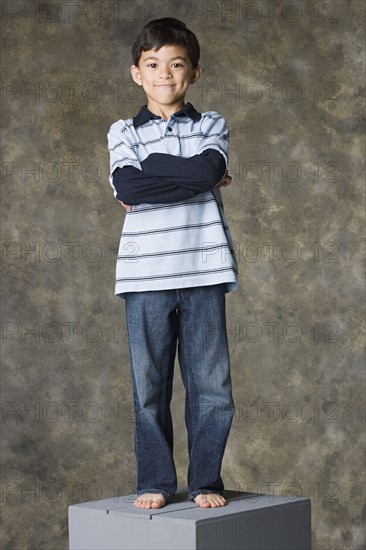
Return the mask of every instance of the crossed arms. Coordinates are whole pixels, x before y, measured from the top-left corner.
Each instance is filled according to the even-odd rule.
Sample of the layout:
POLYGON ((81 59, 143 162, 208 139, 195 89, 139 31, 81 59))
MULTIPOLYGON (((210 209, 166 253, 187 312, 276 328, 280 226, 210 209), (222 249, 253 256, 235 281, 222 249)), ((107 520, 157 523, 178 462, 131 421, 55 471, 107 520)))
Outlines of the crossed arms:
POLYGON ((225 158, 218 150, 208 148, 198 155, 186 158, 164 153, 151 153, 141 164, 142 170, 130 165, 122 167, 117 167, 113 174, 113 185, 116 190, 116 197, 124 206, 145 203, 151 204, 180 201, 192 198, 196 195, 212 189, 226 177, 232 179, 227 175, 225 158))

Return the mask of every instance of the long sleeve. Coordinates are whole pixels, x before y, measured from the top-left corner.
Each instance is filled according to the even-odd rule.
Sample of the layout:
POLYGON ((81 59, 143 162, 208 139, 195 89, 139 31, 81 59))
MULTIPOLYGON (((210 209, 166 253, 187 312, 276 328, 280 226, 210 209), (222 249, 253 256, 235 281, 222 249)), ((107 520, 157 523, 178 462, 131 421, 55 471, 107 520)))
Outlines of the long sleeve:
POLYGON ((113 175, 113 184, 116 191, 116 198, 129 205, 134 205, 144 203, 156 204, 183 201, 194 197, 196 192, 190 189, 175 185, 161 177, 148 174, 132 166, 126 166, 122 168, 117 167, 113 175))
POLYGON ((220 180, 224 176, 226 169, 225 161, 222 155, 214 150, 208 149, 201 154, 188 158, 184 158, 162 153, 153 153, 141 163, 142 171, 132 166, 126 166, 115 170, 113 178, 113 185, 117 192, 116 198, 129 205, 144 203, 154 204, 158 203, 182 201, 193 197, 198 194, 211 190, 220 180))
POLYGON ((159 175, 164 178, 168 178, 172 183, 193 189, 198 192, 203 192, 209 190, 219 182, 225 174, 226 170, 226 163, 223 155, 214 149, 207 149, 201 153, 188 158, 181 157, 163 153, 152 153, 141 163, 143 170, 152 175, 159 175))

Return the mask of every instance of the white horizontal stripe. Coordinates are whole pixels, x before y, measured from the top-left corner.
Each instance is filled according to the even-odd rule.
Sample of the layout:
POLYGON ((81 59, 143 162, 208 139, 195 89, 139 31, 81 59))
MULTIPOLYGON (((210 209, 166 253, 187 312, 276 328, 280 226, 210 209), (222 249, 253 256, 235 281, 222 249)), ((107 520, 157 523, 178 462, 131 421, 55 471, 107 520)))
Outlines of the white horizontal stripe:
POLYGON ((139 281, 140 283, 144 281, 169 279, 173 280, 173 278, 177 279, 182 277, 193 276, 197 278, 203 276, 207 276, 211 277, 215 274, 219 274, 230 270, 230 267, 218 267, 211 270, 200 270, 180 271, 176 273, 168 273, 170 274, 162 273, 154 274, 152 273, 148 275, 135 277, 134 276, 118 278, 117 281, 119 283, 122 281, 139 281))
POLYGON ((214 274, 202 274, 193 276, 192 274, 180 273, 175 276, 177 277, 155 279, 153 280, 145 280, 142 278, 139 280, 130 282, 125 280, 116 282, 116 295, 122 296, 126 292, 134 292, 169 289, 185 288, 226 283, 226 292, 231 292, 236 290, 238 285, 236 276, 227 267, 228 271, 224 271, 214 274))

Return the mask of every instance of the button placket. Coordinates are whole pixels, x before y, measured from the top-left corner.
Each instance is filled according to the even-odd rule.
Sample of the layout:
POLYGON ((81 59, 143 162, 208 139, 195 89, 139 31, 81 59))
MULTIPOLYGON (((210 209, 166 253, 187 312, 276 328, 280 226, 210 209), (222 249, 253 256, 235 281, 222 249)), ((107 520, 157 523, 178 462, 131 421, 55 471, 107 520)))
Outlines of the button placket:
POLYGON ((173 128, 171 126, 174 122, 174 118, 173 116, 169 118, 167 122, 167 130, 170 132, 172 132, 173 128))

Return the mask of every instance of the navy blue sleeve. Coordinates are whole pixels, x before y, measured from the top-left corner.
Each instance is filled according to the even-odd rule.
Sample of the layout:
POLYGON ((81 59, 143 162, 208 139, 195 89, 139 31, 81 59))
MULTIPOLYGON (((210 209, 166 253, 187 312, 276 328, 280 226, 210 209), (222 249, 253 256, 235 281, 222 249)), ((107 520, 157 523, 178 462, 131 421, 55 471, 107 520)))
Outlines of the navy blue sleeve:
POLYGON ((200 154, 187 158, 161 153, 151 153, 141 164, 143 170, 149 173, 167 178, 173 183, 179 185, 192 189, 200 193, 212 189, 224 176, 226 172, 226 163, 222 154, 214 149, 207 149, 200 154))
POLYGON ((132 166, 126 166, 116 169, 113 174, 113 184, 117 193, 117 199, 129 205, 144 203, 149 203, 153 204, 175 202, 185 200, 203 192, 213 189, 226 173, 226 163, 222 154, 213 149, 207 149, 202 154, 187 158, 161 153, 152 153, 141 163, 142 171, 132 166))
POLYGON ((117 167, 113 174, 113 184, 117 193, 116 198, 128 205, 134 205, 144 203, 157 204, 183 201, 194 197, 196 193, 189 189, 175 185, 161 177, 150 175, 132 166, 128 165, 121 168, 117 167))

